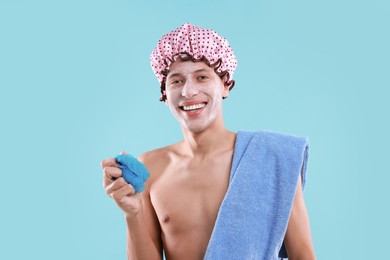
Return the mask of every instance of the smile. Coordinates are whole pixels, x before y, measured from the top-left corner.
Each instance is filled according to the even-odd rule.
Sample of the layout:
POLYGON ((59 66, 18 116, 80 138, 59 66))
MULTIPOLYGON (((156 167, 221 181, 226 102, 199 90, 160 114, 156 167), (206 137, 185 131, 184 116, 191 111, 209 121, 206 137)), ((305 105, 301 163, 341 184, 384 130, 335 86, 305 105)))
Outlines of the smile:
POLYGON ((188 106, 179 106, 180 109, 184 111, 196 111, 200 109, 201 109, 206 106, 207 103, 199 103, 201 104, 196 104, 188 106))

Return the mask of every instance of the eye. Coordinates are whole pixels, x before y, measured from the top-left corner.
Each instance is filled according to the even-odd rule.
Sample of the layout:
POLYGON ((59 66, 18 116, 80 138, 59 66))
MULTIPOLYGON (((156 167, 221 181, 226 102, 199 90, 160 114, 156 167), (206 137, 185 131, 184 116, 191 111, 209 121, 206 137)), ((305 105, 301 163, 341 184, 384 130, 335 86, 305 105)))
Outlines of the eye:
POLYGON ((204 80, 208 79, 208 76, 202 75, 200 76, 198 76, 199 81, 200 80, 204 80))
POLYGON ((176 85, 181 83, 182 81, 183 80, 175 79, 170 81, 170 85, 176 85))

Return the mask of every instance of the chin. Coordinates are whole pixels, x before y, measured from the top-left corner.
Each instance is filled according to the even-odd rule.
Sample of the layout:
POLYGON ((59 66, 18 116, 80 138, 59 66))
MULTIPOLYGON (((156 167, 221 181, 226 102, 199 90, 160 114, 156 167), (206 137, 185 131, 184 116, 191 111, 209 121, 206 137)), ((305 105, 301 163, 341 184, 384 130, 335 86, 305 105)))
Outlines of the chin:
POLYGON ((205 122, 201 123, 191 122, 190 124, 186 124, 182 125, 185 129, 195 134, 200 133, 206 130, 210 127, 211 123, 212 122, 205 122))
POLYGON ((182 125, 182 128, 190 132, 195 133, 200 133, 204 131, 205 129, 205 127, 200 126, 196 126, 182 125))
MULTIPOLYGON (((203 115, 196 119, 187 119, 183 118, 179 113, 176 118, 180 124, 183 130, 185 129, 186 130, 193 133, 200 133, 206 130, 211 127, 217 118, 217 114, 216 113, 210 114, 204 113, 203 115)), ((207 111, 202 111, 205 112, 207 111)))

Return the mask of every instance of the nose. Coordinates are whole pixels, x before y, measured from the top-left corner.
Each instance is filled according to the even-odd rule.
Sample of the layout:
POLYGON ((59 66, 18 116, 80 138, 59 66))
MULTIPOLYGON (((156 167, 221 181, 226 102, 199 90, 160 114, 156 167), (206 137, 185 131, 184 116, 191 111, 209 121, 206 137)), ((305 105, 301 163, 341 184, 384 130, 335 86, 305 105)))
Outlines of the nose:
POLYGON ((190 98, 198 94, 199 92, 199 90, 194 82, 190 79, 186 81, 182 89, 181 95, 184 97, 189 98, 190 98))

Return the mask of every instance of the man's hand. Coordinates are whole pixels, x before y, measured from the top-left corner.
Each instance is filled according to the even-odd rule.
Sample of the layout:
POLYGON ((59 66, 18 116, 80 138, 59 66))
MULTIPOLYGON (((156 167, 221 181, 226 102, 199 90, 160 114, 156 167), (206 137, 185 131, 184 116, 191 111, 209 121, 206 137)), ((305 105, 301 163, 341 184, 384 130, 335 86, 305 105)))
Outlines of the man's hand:
MULTIPOLYGON (((103 170, 103 186, 106 192, 117 204, 127 216, 131 217, 137 215, 140 211, 142 206, 140 193, 136 193, 132 185, 127 183, 122 176, 122 172, 120 168, 118 168, 118 164, 114 158, 109 158, 101 161, 101 166, 103 170)), ((125 155, 125 152, 120 153, 125 155)))

